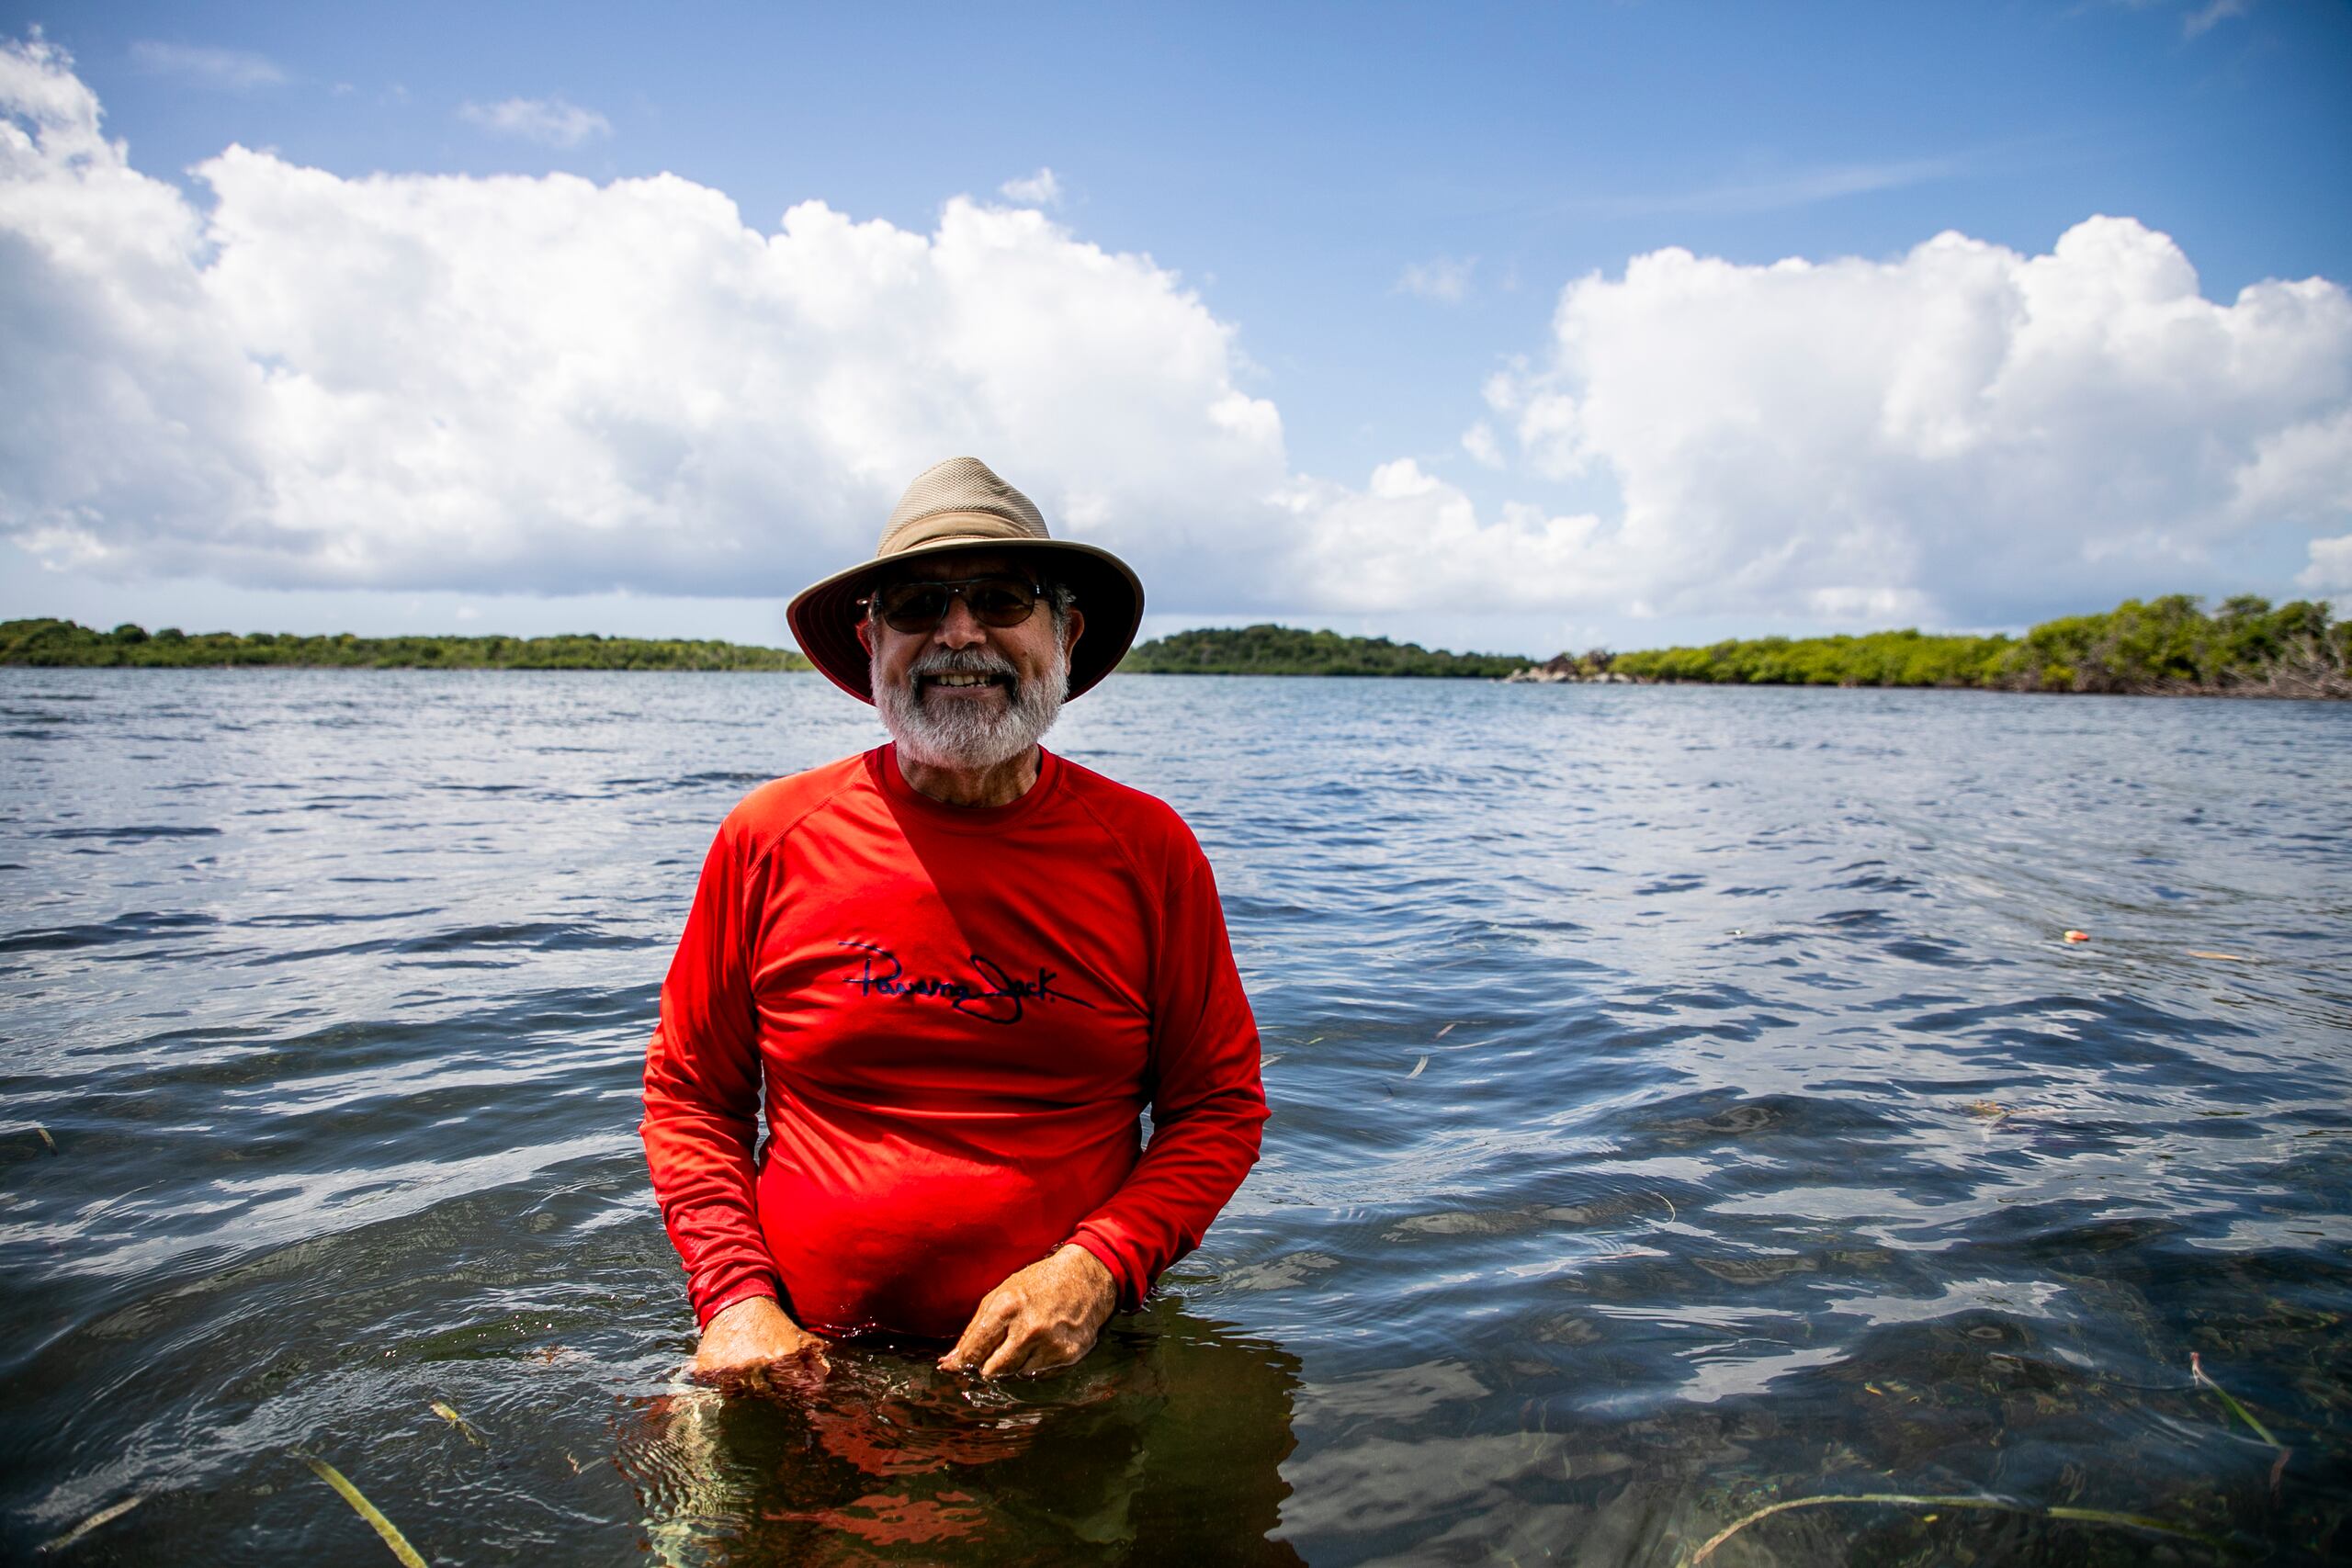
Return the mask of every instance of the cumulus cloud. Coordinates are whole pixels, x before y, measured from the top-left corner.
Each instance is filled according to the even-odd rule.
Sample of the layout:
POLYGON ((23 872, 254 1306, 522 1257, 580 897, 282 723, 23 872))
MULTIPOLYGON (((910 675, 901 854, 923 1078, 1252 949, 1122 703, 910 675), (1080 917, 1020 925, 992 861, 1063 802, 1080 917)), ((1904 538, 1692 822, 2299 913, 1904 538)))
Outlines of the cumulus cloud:
POLYGON ((2314 543, 2305 585, 2340 581, 2352 523, 2352 299, 2331 281, 2266 282, 2213 303, 2172 241, 2126 219, 2090 219, 2037 255, 1946 233, 1896 257, 1748 265, 1664 249, 1564 288, 1548 338, 1490 379, 1459 458, 1480 500, 1433 460, 1396 459, 1355 483, 1297 472, 1231 327, 1150 257, 1092 246, 1039 209, 950 199, 927 232, 802 202, 771 230, 748 225, 724 195, 682 178, 340 176, 235 146, 197 167, 209 205, 137 170, 62 54, 38 39, 0 52, 0 531, 47 564, 116 580, 203 575, 254 587, 781 595, 864 553, 907 477, 947 454, 979 454, 1033 493, 1057 525, 1130 557, 1164 613, 1737 614, 1898 624, 1997 625, 2143 592, 2211 587, 2213 553, 2251 530, 2302 529, 2314 543))
POLYGON ((214 47, 195 46, 153 40, 136 40, 129 50, 133 67, 149 74, 175 76, 200 85, 234 92, 285 82, 284 71, 265 56, 250 51, 214 47))
POLYGON ((1603 525, 1594 514, 1554 516, 1534 506, 1508 503, 1498 522, 1482 523, 1465 493, 1421 469, 1414 458, 1400 458, 1375 468, 1363 491, 1308 477, 1294 480, 1280 497, 1295 558, 1317 577, 1321 607, 1354 613, 1377 613, 1406 605, 1462 610, 1543 610, 1584 598, 1591 592, 1590 564, 1603 525))
POLYGON ((467 102, 458 111, 460 118, 486 130, 560 149, 571 149, 593 138, 611 135, 611 124, 602 114, 571 104, 559 96, 544 99, 514 97, 486 106, 467 102))
POLYGON ((1480 420, 1464 432, 1460 439, 1462 447, 1476 461, 1484 467, 1499 469, 1505 466, 1506 460, 1502 446, 1491 425, 1480 420))
POLYGON ((1041 167, 1033 175, 1007 181, 1000 188, 1000 193, 1012 202, 1033 207, 1054 208, 1059 206, 1063 194, 1060 183, 1050 167, 1041 167))
POLYGON ((1441 255, 1426 263, 1408 264, 1397 280, 1396 290, 1451 304, 1460 304, 1469 293, 1476 258, 1457 259, 1441 255))
POLYGON ((1491 385, 1488 400, 1513 421, 1521 457, 1539 474, 1611 481, 1623 507, 1590 564, 1664 607, 1692 610, 1790 609, 1882 617, 1910 606, 1967 621, 2005 621, 2056 603, 2089 603, 2145 588, 2201 585, 2216 547, 2248 527, 2269 523, 2330 524, 2352 517, 2352 299, 2329 281, 2261 282, 2225 305, 2203 299, 2188 261, 2169 239, 2127 219, 2092 218, 2036 256, 1946 232, 1894 260, 1744 265, 1670 249, 1634 259, 1621 278, 1585 277, 1562 293, 1547 363, 1491 385))
POLYGON ((952 452, 982 453, 1069 525, 1167 567, 1154 592, 1237 570, 1270 545, 1237 540, 1285 478, 1279 415, 1238 385, 1234 335, 1167 271, 1078 241, 1038 212, 950 201, 929 234, 801 203, 770 233, 748 227, 723 195, 681 179, 374 177, 350 180, 237 147, 197 167, 213 199, 203 215, 170 184, 143 175, 100 133, 98 103, 50 45, 0 50, 0 385, 14 412, 0 427, 0 530, 47 562, 116 578, 202 574, 258 585, 782 594, 864 552, 909 476, 952 452))
POLYGON ((2322 593, 2339 597, 2352 594, 2352 532, 2334 538, 2312 540, 2309 546, 2309 565, 2298 575, 2297 581, 2301 586, 2322 593))

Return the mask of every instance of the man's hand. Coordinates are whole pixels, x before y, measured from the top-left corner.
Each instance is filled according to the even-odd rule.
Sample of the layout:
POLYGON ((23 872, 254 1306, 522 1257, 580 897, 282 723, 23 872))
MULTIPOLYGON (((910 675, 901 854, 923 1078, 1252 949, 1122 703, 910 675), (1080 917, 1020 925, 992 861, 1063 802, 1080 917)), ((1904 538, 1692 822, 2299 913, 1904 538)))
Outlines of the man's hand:
POLYGON ((1117 1289, 1109 1270, 1091 1252, 1075 1244, 1066 1244, 1047 1258, 1015 1273, 982 1300, 958 1342, 937 1364, 947 1371, 977 1371, 983 1378, 1045 1371, 1076 1363, 1092 1348, 1102 1325, 1116 1307, 1117 1289))
POLYGON ((786 1364, 820 1373, 825 1369, 824 1340, 798 1326, 773 1297, 756 1296, 734 1303, 712 1317, 703 1331, 697 1351, 687 1371, 698 1380, 718 1382, 748 1380, 786 1364))

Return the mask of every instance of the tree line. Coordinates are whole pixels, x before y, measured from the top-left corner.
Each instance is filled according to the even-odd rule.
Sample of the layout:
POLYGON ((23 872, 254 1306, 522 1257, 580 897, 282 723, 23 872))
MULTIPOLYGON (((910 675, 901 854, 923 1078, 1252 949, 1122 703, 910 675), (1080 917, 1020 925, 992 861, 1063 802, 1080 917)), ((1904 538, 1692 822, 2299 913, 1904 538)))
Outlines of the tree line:
POLYGON ((232 666, 650 671, 804 671, 812 667, 796 651, 710 640, 642 639, 584 634, 533 637, 409 636, 367 638, 350 634, 305 637, 289 634, 186 633, 175 626, 151 633, 130 622, 102 633, 63 619, 28 619, 0 623, 0 665, 198 668, 232 666))
POLYGON ((2128 600, 2112 611, 2057 619, 2034 626, 2022 637, 1924 634, 1915 630, 1806 638, 1769 637, 1616 654, 1600 650, 1552 661, 1575 675, 1615 674, 1644 682, 1807 685, 1944 687, 2031 692, 2352 697, 2352 622, 2335 622, 2327 604, 2300 601, 2275 607, 2258 595, 2233 596, 2210 614, 2193 595, 2172 595, 2148 601, 2128 600))
POLYGON ((1238 674, 1317 676, 1421 676, 1500 678, 1525 667, 1532 661, 1517 656, 1454 653, 1378 637, 1350 637, 1326 630, 1309 631, 1266 624, 1239 628, 1205 628, 1178 633, 1134 647, 1118 668, 1124 672, 1174 674, 1238 674))
MULTIPOLYGON (((1536 664, 1518 656, 1429 650, 1417 644, 1267 625, 1184 631, 1136 646, 1118 668, 1139 673, 1500 678, 1525 671, 1566 679, 1746 684, 1930 687, 2042 692, 2352 697, 2352 621, 2335 621, 2327 604, 2298 601, 2277 606, 2255 595, 2233 596, 2209 614, 2195 596, 2173 595, 2041 624, 2021 637, 1929 634, 1912 629, 1806 638, 1771 637, 1624 653, 1596 649, 1536 664)), ((0 622, 0 664, 53 666, 414 668, 563 670, 804 671, 812 667, 797 651, 711 640, 639 639, 585 634, 537 637, 187 633, 172 626, 152 633, 128 623, 103 633, 59 618, 0 622)))

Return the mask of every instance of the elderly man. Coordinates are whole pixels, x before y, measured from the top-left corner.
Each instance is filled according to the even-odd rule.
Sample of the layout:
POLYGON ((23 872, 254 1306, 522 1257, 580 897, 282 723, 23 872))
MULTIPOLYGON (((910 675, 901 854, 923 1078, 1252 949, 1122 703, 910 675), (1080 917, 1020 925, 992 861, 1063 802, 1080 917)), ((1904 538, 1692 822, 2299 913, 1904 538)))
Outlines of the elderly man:
POLYGON ((802 649, 839 687, 876 705, 892 743, 758 788, 728 816, 706 861, 648 1050, 642 1131, 654 1186, 703 1329, 695 1371, 718 1377, 820 1355, 827 1339, 867 1333, 954 1342, 939 1365, 988 1376, 1053 1370, 1083 1358, 1114 1310, 1136 1306, 1161 1270, 1193 1247, 1255 1159, 1264 1116, 1257 1032, 1233 963, 1211 871, 1188 829, 1170 807, 1040 748, 1061 705, 1107 675, 1136 635, 1143 593, 1131 570, 1107 551, 1050 537, 1034 504, 974 458, 939 464, 914 480, 886 525, 875 558, 809 587, 787 611, 802 649), (1148 1105, 1154 1130, 1142 1148, 1138 1115, 1148 1105))

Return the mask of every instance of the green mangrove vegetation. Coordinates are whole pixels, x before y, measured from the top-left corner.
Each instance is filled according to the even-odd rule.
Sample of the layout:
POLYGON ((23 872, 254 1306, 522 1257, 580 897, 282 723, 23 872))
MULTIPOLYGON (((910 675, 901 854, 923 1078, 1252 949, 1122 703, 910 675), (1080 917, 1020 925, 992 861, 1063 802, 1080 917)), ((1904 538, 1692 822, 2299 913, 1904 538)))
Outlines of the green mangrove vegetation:
POLYGON ((2035 626, 2022 637, 1926 634, 1912 630, 1809 638, 1770 637, 1617 654, 1564 655, 1539 669, 1558 681, 1611 677, 1643 682, 1857 686, 1916 686, 2041 692, 2352 697, 2352 622, 2335 622, 2325 604, 2298 601, 2276 607, 2260 596, 2234 596, 2209 614, 2192 595, 2171 595, 2149 601, 2128 601, 2109 612, 2058 619, 2035 626))
MULTIPOLYGON (((2352 697, 2352 621, 2335 621, 2327 604, 2300 601, 2276 606, 2256 595, 2232 597, 2209 613, 2194 596, 2173 595, 2037 625, 2023 636, 1927 634, 1914 629, 1815 637, 1774 637, 1621 653, 1598 649, 1538 663, 1516 656, 1430 650, 1413 643, 1269 625, 1184 631, 1136 646, 1118 667, 1125 672, 1180 674, 1421 676, 1553 681, 1960 688, 2027 692, 2352 697)), ((60 618, 0 622, 0 664, 52 666, 407 668, 563 670, 801 671, 812 668, 797 651, 712 640, 639 639, 586 634, 538 637, 187 633, 171 626, 153 633, 129 623, 102 633, 60 618)))
POLYGON ((673 671, 804 671, 812 667, 796 651, 710 640, 640 639, 584 634, 534 637, 409 636, 367 638, 349 634, 311 637, 266 633, 186 633, 173 626, 152 633, 129 622, 103 633, 62 619, 28 619, 0 623, 0 664, 51 666, 396 668, 673 671))
POLYGON ((1136 672, 1294 675, 1448 676, 1544 681, 1973 688, 1995 691, 2352 697, 2352 622, 2335 622, 2327 604, 2300 601, 2278 606, 2252 594, 2230 598, 2210 614, 2194 596, 2173 595, 2041 624, 2023 635, 1939 635, 1912 629, 1806 638, 1775 637, 1623 653, 1598 649, 1537 664, 1507 656, 1430 651, 1414 644, 1270 625, 1181 632, 1135 648, 1119 668, 1136 672))
POLYGON ((1326 630, 1307 631, 1267 624, 1239 628, 1204 628, 1175 634, 1134 647, 1118 668, 1124 672, 1179 674, 1238 674, 1321 676, 1419 676, 1501 678, 1528 666, 1530 660, 1508 655, 1458 654, 1379 637, 1350 637, 1326 630))

